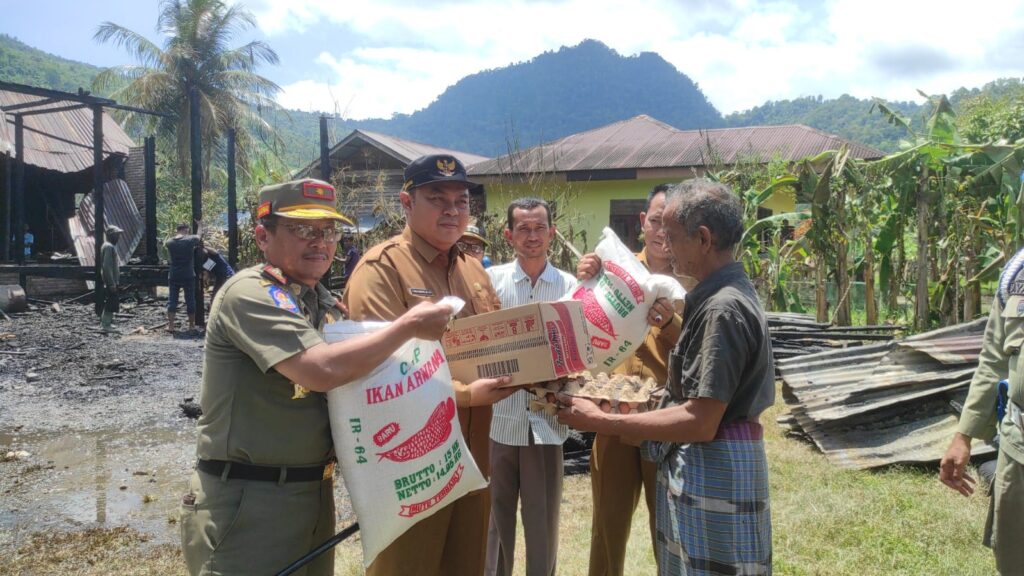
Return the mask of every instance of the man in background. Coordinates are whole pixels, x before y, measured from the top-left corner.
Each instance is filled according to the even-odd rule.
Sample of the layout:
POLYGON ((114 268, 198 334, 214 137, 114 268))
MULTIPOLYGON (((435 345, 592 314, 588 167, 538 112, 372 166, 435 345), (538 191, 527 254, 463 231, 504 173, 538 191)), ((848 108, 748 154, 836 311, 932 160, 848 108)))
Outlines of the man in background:
POLYGON ((116 250, 116 245, 122 233, 121 229, 115 226, 108 226, 105 231, 105 239, 101 247, 101 274, 103 283, 104 297, 101 316, 101 333, 113 332, 112 323, 114 315, 119 309, 119 294, 118 290, 119 280, 119 262, 116 250))
POLYGON ((201 244, 199 236, 189 234, 189 227, 186 223, 177 224, 175 236, 164 242, 168 251, 170 260, 168 281, 169 293, 167 313, 168 322, 167 331, 172 333, 176 330, 175 318, 178 306, 178 296, 179 290, 183 291, 187 314, 189 331, 193 331, 195 327, 195 255, 201 244))
POLYGON ((483 263, 485 256, 485 251, 488 243, 481 233, 480 229, 474 225, 469 225, 461 238, 457 244, 461 251, 483 263))
MULTIPOLYGON (((488 533, 487 576, 511 576, 514 563, 518 504, 521 497, 526 553, 526 575, 531 576, 553 576, 556 570, 560 505, 563 485, 563 444, 568 436, 568 427, 558 423, 556 417, 529 411, 530 393, 522 390, 495 404, 490 433, 491 445, 491 518, 488 533)), ((487 269, 504 309, 539 302, 557 301, 570 293, 577 283, 572 274, 558 269, 548 261, 548 250, 555 233, 550 207, 545 201, 537 198, 519 198, 508 206, 505 236, 517 255, 515 261, 487 269)))

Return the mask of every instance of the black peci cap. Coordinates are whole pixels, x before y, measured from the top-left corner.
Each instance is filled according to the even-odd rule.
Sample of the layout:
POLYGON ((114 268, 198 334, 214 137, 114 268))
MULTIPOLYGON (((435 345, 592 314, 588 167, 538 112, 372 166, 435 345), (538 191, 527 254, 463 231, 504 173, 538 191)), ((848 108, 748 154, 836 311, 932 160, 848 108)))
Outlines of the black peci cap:
POLYGON ((470 188, 478 185, 468 179, 465 167, 462 162, 453 156, 441 154, 421 156, 409 164, 404 171, 404 184, 402 189, 407 191, 421 186, 437 182, 461 182, 470 188))

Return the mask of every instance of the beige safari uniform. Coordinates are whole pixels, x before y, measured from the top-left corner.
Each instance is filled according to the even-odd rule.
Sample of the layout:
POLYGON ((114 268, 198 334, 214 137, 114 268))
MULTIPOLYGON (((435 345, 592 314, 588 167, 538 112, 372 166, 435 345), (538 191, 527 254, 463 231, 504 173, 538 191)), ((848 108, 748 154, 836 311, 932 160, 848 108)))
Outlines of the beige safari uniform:
MULTIPOLYGON (((346 288, 345 301, 353 320, 393 320, 421 301, 436 301, 447 295, 459 296, 468 303, 458 316, 465 317, 500 309, 500 303, 488 276, 479 262, 462 254, 455 248, 445 255, 406 227, 403 233, 371 248, 356 267, 346 288)), ((366 572, 371 576, 415 575, 420 576, 472 576, 483 572, 489 512, 489 493, 484 489, 467 495, 413 526, 380 554, 366 572)), ((454 382, 460 427, 476 463, 486 477, 489 473, 489 438, 491 406, 468 408, 469 392, 464 383, 454 382)))
MULTIPOLYGON (((649 526, 653 543, 655 539, 655 496, 657 464, 641 457, 641 450, 637 442, 617 436, 597 434, 593 444, 590 461, 593 500, 592 529, 589 569, 590 576, 621 576, 624 570, 625 554, 633 517, 642 488, 649 513, 649 526)), ((683 320, 677 313, 665 328, 652 328, 640 348, 625 362, 615 369, 613 373, 651 378, 663 388, 668 378, 667 366, 669 355, 678 341, 683 320)), ((646 250, 636 255, 648 269, 646 250)))
POLYGON ((957 431, 973 438, 990 441, 998 430, 1000 438, 993 499, 986 528, 986 541, 991 540, 999 572, 1004 575, 1021 574, 1024 569, 1024 546, 1020 546, 1024 531, 1024 433, 1013 421, 1010 409, 1002 422, 997 422, 997 401, 998 381, 1005 379, 1009 382, 1009 399, 1019 407, 1024 407, 1024 366, 1021 362, 1021 349, 1024 343, 1024 249, 1013 258, 1000 279, 999 292, 993 302, 985 331, 978 367, 972 380, 957 431))
MULTIPOLYGON (((287 280, 277 268, 257 266, 241 271, 226 282, 212 303, 207 328, 201 399, 204 412, 198 423, 198 457, 203 460, 218 460, 273 467, 303 467, 325 465, 334 457, 325 394, 302 390, 273 369, 274 365, 298 353, 324 342, 320 331, 324 324, 340 317, 334 297, 319 284, 315 290, 287 280)), ((190 574, 274 574, 334 535, 335 520, 332 477, 306 482, 281 482, 228 479, 197 471, 191 478, 190 491, 183 500, 181 518, 183 551, 190 574)), ((299 574, 333 575, 333 554, 323 554, 299 574)))

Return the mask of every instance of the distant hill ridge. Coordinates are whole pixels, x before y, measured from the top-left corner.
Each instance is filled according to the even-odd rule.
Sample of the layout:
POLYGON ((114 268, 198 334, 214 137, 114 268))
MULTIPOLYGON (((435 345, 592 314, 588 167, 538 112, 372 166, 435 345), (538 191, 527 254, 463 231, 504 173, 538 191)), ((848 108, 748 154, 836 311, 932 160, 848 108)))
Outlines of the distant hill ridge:
MULTIPOLYGON (((872 101, 845 95, 831 99, 814 96, 769 102, 747 111, 722 116, 701 92, 699 85, 654 52, 624 57, 597 40, 587 40, 576 46, 543 53, 528 61, 469 75, 458 81, 423 110, 386 119, 330 122, 333 145, 355 127, 491 157, 534 145, 644 114, 680 129, 802 124, 889 152, 895 150, 903 132, 877 113, 868 114, 872 101)), ((29 46, 8 35, 0 34, 0 80, 23 83, 70 91, 88 89, 101 68, 52 55, 29 46)), ((305 166, 318 155, 318 113, 298 111, 264 113, 284 141, 283 159, 293 170, 305 166)), ((997 95, 1016 79, 999 79, 980 89, 960 88, 949 94, 953 104, 984 91, 997 95)), ((890 103, 907 116, 920 117, 925 106, 911 102, 890 103)), ((125 53, 125 64, 132 60, 125 53)))

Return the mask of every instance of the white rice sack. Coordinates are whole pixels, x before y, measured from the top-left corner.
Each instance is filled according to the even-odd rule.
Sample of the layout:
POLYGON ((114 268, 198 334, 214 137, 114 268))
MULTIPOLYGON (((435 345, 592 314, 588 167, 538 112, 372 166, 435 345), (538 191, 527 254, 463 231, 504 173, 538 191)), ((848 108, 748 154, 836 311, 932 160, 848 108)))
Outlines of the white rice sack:
POLYGON ((682 301, 686 292, 675 278, 665 275, 651 274, 633 253, 623 244, 612 229, 605 227, 594 252, 603 261, 599 274, 580 284, 567 299, 581 301, 587 322, 596 363, 591 373, 609 372, 629 358, 643 342, 651 328, 646 319, 650 308, 658 298, 665 297, 672 301, 682 301))
MULTIPOLYGON (((448 364, 439 342, 412 339, 366 377, 330 391, 327 395, 333 439, 342 474, 360 524, 364 563, 367 567, 381 551, 417 522, 432 515, 468 492, 486 487, 487 483, 477 467, 461 433, 448 364)), ((361 335, 382 327, 387 323, 342 321, 328 325, 325 330, 326 341, 333 342, 361 335)))

